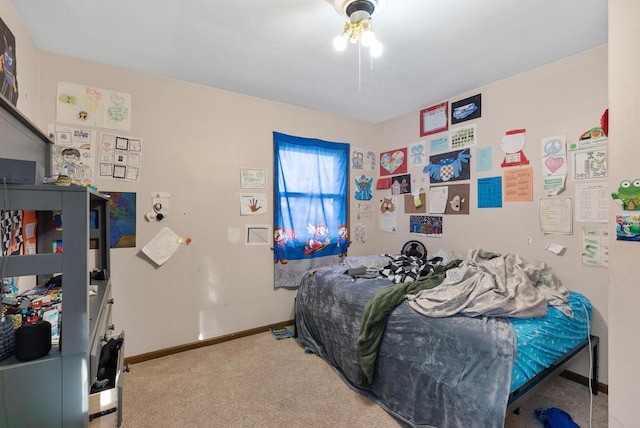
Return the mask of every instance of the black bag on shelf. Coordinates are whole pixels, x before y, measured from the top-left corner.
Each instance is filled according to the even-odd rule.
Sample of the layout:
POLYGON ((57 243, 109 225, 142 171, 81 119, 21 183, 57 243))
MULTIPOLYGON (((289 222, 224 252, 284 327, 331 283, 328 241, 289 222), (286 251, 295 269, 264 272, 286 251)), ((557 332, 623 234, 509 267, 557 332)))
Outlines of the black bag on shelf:
POLYGON ((1 361, 13 355, 15 350, 14 327, 12 318, 9 316, 0 316, 0 361, 1 361))
POLYGON ((118 338, 119 339, 110 338, 102 348, 97 373, 97 379, 92 386, 91 393, 113 388, 115 387, 115 381, 118 363, 118 356, 124 339, 118 338))

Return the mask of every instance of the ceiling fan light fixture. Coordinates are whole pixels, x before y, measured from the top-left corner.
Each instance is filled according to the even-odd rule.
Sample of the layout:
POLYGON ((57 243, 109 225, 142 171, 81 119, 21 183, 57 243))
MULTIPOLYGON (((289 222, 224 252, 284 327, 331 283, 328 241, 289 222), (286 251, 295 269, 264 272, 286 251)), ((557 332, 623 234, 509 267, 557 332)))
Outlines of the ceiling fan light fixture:
POLYGON ((349 18, 349 21, 345 23, 342 37, 346 35, 344 43, 338 40, 338 38, 334 39, 334 48, 339 51, 343 51, 346 47, 346 39, 353 44, 359 42, 364 47, 368 47, 372 57, 377 57, 381 55, 383 50, 382 46, 377 40, 373 31, 371 18, 386 2, 386 0, 334 0, 334 6, 338 12, 349 18))

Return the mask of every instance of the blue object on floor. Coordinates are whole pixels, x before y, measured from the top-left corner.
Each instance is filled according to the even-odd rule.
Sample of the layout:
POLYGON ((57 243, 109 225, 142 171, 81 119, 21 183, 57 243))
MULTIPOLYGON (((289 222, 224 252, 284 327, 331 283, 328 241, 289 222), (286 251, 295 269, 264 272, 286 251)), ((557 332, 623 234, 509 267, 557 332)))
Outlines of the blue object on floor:
POLYGON ((544 428, 580 428, 572 419, 570 415, 563 410, 558 408, 540 408, 535 410, 537 416, 544 424, 544 428))

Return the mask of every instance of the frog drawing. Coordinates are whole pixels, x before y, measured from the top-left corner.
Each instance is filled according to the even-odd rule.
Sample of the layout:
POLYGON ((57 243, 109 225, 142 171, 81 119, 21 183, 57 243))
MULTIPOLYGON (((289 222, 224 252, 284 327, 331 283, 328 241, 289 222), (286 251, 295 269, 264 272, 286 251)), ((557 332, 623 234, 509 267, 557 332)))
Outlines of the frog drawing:
POLYGON ((612 198, 620 202, 625 210, 635 211, 640 210, 640 179, 636 179, 632 181, 625 180, 621 182, 617 193, 612 193, 612 198))

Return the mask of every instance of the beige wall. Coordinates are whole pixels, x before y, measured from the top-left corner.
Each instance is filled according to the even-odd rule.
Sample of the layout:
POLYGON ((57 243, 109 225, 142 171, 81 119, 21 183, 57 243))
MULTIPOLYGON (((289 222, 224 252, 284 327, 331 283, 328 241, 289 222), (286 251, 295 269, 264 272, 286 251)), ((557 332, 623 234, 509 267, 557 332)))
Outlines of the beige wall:
MULTIPOLYGON (((604 45, 455 97, 448 101, 455 101, 478 93, 482 93, 482 118, 462 124, 477 123, 478 146, 471 148, 470 215, 444 215, 444 238, 428 238, 409 233, 408 214, 399 215, 399 232, 395 234, 380 232, 378 252, 396 252, 407 239, 417 239, 424 242, 429 252, 433 253, 442 248, 450 249, 464 255, 468 249, 478 247, 502 253, 516 253, 529 260, 540 259, 550 265, 568 288, 583 293, 591 300, 593 307, 593 333, 601 338, 601 381, 607 383, 607 322, 608 316, 607 295, 608 269, 581 266, 582 226, 607 227, 604 223, 574 223, 572 235, 545 234, 540 231, 538 212, 538 199, 545 197, 541 179, 541 139, 564 134, 568 141, 576 141, 581 134, 599 124, 600 117, 607 106, 607 46, 604 45), (507 130, 526 128, 526 144, 524 151, 534 175, 533 202, 503 202, 503 208, 477 209, 477 178, 502 176, 501 162, 505 156, 500 147, 500 140, 507 130), (476 172, 474 158, 477 147, 492 147, 492 170, 487 172, 476 172), (560 244, 567 248, 562 257, 545 250, 548 243, 560 244)), ((403 147, 422 140, 429 146, 429 140, 443 136, 446 132, 419 138, 419 111, 381 124, 381 151, 403 147)), ((409 171, 412 175, 412 188, 417 185, 428 189, 429 181, 419 167, 409 171)), ((570 369, 587 376, 589 359, 585 357, 570 369)), ((557 197, 575 197, 574 182, 569 176, 566 190, 557 197)), ((573 171, 570 151, 568 155, 569 173, 573 171)), ((400 198, 400 212, 404 213, 403 202, 400 198)), ((385 193, 377 192, 377 198, 385 193)))
MULTIPOLYGON (((260 216, 239 216, 240 168, 265 168, 268 172, 268 195, 272 194, 273 131, 351 144, 358 147, 368 147, 376 140, 375 127, 369 124, 288 105, 89 62, 43 53, 41 59, 42 127, 55 122, 56 81, 65 81, 125 92, 132 94, 132 130, 125 135, 141 137, 143 146, 141 175, 138 183, 97 180, 99 190, 137 192, 137 248, 112 250, 112 279, 115 300, 114 319, 117 329, 124 328, 127 334, 126 356, 131 356, 292 319, 294 291, 273 289, 273 255, 269 246, 248 246, 228 241, 228 228, 240 228, 243 234, 245 224, 271 224, 272 211, 260 216), (156 269, 140 253, 141 248, 165 226, 194 241, 188 246, 182 246, 168 262, 156 269), (170 213, 163 222, 147 222, 142 217, 151 207, 151 195, 159 190, 170 193, 170 213)), ((352 254, 372 252, 376 243, 372 239, 367 246, 353 248, 352 254)))
MULTIPOLYGON (((640 318, 638 307, 640 300, 640 266, 638 262, 640 254, 640 244, 632 242, 612 241, 609 288, 610 336, 609 348, 610 352, 609 374, 610 378, 609 399, 609 427, 638 427, 638 385, 640 381, 640 373, 638 369, 640 318)), ((640 87, 638 72, 640 65, 640 52, 638 44, 640 37, 640 3, 636 1, 610 0, 609 5, 609 66, 610 142, 609 162, 612 173, 610 177, 610 190, 615 193, 622 180, 640 178, 638 163, 639 154, 637 132, 638 127, 640 87)), ((610 216, 626 214, 619 205, 612 203, 610 207, 610 216)), ((610 231, 614 233, 615 222, 610 221, 610 231)))

